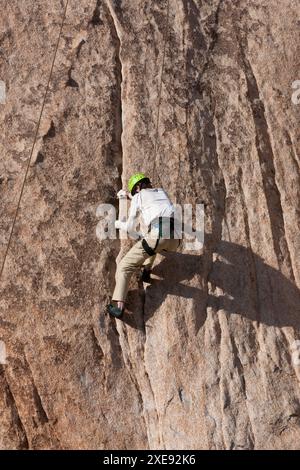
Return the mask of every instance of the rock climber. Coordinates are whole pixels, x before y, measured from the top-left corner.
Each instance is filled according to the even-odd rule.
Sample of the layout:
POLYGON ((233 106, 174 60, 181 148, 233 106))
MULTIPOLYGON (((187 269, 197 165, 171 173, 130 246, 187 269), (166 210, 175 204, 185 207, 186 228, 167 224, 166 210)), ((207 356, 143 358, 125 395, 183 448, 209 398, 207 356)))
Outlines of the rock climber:
MULTIPOLYGON (((161 188, 153 188, 150 179, 143 173, 136 173, 129 179, 128 186, 129 193, 123 190, 119 191, 118 196, 119 197, 128 195, 131 200, 131 204, 127 221, 123 222, 119 220, 115 220, 115 227, 133 234, 138 221, 138 217, 141 216, 144 223, 148 228, 147 234, 140 239, 128 252, 117 265, 116 276, 116 283, 112 298, 112 302, 106 307, 109 314, 117 318, 121 318, 124 312, 130 277, 136 269, 143 267, 142 278, 143 282, 150 282, 150 277, 151 269, 155 259, 156 253, 160 253, 164 250, 169 251, 176 251, 180 243, 181 234, 175 219, 174 218, 175 210, 174 206, 169 199, 165 191, 161 188)), ((135 232, 140 236, 140 232, 135 232)))

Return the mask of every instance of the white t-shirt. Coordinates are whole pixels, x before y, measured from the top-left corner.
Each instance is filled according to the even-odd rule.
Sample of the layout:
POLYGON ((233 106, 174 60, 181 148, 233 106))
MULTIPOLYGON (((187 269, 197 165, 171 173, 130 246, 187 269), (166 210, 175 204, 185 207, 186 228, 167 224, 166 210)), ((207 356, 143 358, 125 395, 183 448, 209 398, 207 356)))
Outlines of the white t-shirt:
POLYGON ((169 217, 173 215, 175 210, 173 205, 165 192, 162 188, 146 188, 135 194, 131 201, 128 220, 125 222, 120 222, 120 228, 125 231, 132 232, 132 231, 136 225, 138 215, 141 215, 143 221, 146 226, 150 226, 151 222, 160 217, 169 217))

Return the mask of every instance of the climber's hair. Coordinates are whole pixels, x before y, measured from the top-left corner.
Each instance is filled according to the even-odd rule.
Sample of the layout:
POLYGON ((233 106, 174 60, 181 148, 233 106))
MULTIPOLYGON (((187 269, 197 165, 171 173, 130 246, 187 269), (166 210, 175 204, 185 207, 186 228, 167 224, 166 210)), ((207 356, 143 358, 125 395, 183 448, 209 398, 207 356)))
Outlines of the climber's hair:
POLYGON ((136 191, 139 186, 140 190, 143 189, 152 188, 152 186, 151 182, 149 178, 144 178, 138 182, 135 186, 132 191, 132 195, 136 194, 136 191))

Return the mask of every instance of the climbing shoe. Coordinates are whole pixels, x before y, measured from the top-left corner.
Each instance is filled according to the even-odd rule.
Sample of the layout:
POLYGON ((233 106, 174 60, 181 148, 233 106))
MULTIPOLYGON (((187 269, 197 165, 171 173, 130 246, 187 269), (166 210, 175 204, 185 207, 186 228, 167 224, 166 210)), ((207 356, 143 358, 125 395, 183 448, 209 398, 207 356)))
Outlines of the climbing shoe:
POLYGON ((108 304, 110 305, 107 305, 107 310, 110 315, 116 318, 117 318, 121 319, 123 315, 124 311, 124 309, 121 309, 116 306, 112 304, 108 304))
POLYGON ((151 274, 151 270, 147 269, 144 268, 141 276, 142 281, 146 283, 150 283, 151 279, 150 272, 151 274))

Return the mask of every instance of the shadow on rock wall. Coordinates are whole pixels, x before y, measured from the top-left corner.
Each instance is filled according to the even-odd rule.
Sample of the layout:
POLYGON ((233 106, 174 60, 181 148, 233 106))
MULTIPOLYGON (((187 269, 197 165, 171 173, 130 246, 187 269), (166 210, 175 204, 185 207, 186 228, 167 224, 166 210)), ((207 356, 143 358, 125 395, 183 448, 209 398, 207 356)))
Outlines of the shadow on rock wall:
POLYGON ((249 249, 239 245, 222 240, 214 250, 217 254, 215 261, 211 262, 209 272, 204 267, 204 256, 192 254, 174 253, 166 253, 162 261, 153 267, 153 274, 161 279, 153 279, 146 289, 146 295, 142 288, 130 292, 128 297, 130 314, 125 315, 124 322, 135 328, 142 329, 142 323, 146 323, 152 316, 161 314, 158 310, 168 295, 189 299, 193 299, 196 318, 196 331, 205 323, 207 308, 211 307, 216 311, 223 309, 229 313, 238 314, 247 318, 267 325, 280 327, 289 326, 300 330, 300 316, 299 312, 300 298, 300 291, 294 283, 285 277, 282 273, 266 264, 262 258, 256 255, 249 249), (205 288, 187 285, 196 275, 205 288), (146 300, 144 311, 144 322, 141 323, 141 298, 145 294, 146 300), (202 275, 208 278, 211 288, 208 294, 206 278, 201 281, 202 275))

